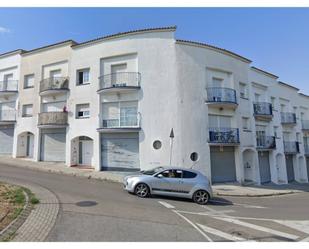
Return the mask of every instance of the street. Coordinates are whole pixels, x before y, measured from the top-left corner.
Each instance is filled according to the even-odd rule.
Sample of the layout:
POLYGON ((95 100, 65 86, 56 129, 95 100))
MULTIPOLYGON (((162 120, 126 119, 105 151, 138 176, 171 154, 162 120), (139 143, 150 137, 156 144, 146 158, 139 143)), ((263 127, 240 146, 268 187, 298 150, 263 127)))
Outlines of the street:
POLYGON ((96 180, 43 172, 3 165, 0 165, 0 176, 18 179, 43 186, 55 194, 60 202, 60 211, 56 223, 46 241, 205 241, 309 241, 309 193, 302 193, 269 197, 215 197, 207 206, 200 206, 188 200, 169 198, 155 197, 144 199, 139 198, 124 191, 121 184, 96 180))

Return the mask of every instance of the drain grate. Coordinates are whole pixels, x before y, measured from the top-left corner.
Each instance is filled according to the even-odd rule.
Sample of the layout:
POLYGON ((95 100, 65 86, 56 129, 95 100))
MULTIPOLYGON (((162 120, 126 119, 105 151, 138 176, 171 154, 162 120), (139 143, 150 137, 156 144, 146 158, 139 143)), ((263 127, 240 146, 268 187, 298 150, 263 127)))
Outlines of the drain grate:
POLYGON ((82 201, 75 203, 76 206, 83 207, 89 207, 97 205, 98 203, 94 201, 82 201))

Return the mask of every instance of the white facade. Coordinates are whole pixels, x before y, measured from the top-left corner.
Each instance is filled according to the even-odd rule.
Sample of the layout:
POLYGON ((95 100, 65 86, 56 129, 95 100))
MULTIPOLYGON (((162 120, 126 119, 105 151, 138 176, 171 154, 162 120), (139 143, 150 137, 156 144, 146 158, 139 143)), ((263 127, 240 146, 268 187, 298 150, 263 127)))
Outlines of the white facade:
MULTIPOLYGON (((207 175, 214 182, 234 181, 259 184, 271 181, 279 184, 294 180, 301 182, 308 182, 309 155, 309 134, 309 97, 299 93, 298 89, 278 81, 278 77, 251 66, 251 61, 234 53, 208 45, 188 41, 176 40, 174 36, 175 27, 134 31, 101 38, 80 44, 69 41, 29 51, 22 52, 20 61, 15 60, 20 78, 18 92, 18 112, 14 135, 13 157, 27 157, 37 161, 63 161, 69 166, 92 167, 96 170, 128 170, 147 169, 158 166, 171 165, 198 169, 207 175)), ((0 54, 0 79, 3 68, 12 68, 9 61, 2 60, 0 54)))

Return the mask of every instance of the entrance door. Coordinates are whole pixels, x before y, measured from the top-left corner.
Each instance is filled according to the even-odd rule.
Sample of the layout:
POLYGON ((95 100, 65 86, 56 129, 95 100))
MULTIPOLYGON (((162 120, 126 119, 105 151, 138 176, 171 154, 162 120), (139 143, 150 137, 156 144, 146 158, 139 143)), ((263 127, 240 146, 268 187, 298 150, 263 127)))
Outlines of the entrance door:
POLYGON ((309 159, 307 156, 306 159, 306 164, 307 170, 308 182, 309 180, 309 159))
POLYGON ((32 158, 33 156, 34 142, 33 135, 29 133, 27 135, 27 140, 26 155, 27 157, 32 158))
POLYGON ((260 177, 261 183, 267 183, 271 181, 271 175, 269 159, 269 152, 258 152, 259 165, 260 173, 260 177))
POLYGON ((92 140, 81 140, 79 143, 79 152, 80 156, 79 160, 79 164, 84 165, 88 165, 88 166, 92 165, 93 149, 93 145, 92 140))
POLYGON ((293 163, 293 156, 286 156, 286 164, 287 172, 288 182, 291 182, 295 180, 294 172, 293 163))
POLYGON ((66 130, 64 129, 47 129, 43 131, 42 130, 41 145, 41 160, 44 161, 64 162, 65 160, 65 153, 66 147, 65 149, 66 141, 66 130))

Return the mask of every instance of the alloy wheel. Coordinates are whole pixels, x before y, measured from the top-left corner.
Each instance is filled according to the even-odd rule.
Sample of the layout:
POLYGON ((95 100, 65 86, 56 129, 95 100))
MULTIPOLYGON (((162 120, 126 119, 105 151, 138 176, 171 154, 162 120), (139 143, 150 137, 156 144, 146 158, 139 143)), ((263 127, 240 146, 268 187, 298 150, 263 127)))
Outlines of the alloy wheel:
POLYGON ((137 185, 135 189, 135 194, 140 197, 144 198, 147 197, 149 193, 149 189, 147 185, 143 183, 141 183, 137 185))
POLYGON ((207 203, 209 199, 209 193, 208 195, 207 191, 201 190, 199 190, 195 192, 193 200, 198 204, 204 205, 207 204, 207 203))

